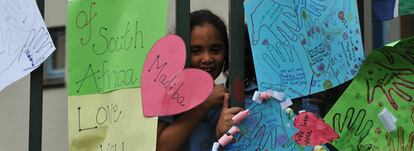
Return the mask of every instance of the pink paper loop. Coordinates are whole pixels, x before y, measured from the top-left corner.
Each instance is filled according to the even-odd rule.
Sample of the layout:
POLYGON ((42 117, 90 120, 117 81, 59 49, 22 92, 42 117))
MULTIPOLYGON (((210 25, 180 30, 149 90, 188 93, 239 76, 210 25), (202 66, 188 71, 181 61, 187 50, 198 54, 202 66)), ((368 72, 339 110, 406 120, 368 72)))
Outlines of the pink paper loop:
POLYGON ((249 110, 247 109, 248 110, 241 111, 232 118, 233 122, 237 125, 238 125, 245 119, 249 116, 249 110))
POLYGON ((232 126, 228 131, 227 133, 234 136, 235 135, 241 130, 236 126, 232 126))
POLYGON ((232 135, 228 135, 224 134, 218 141, 218 142, 221 146, 225 146, 231 142, 233 138, 233 136, 232 135))

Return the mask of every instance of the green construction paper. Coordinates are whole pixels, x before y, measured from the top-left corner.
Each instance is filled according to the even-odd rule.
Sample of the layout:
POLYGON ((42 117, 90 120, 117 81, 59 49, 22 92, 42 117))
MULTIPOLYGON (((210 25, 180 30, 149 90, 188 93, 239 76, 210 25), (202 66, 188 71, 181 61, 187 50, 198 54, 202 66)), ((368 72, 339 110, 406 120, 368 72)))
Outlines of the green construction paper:
POLYGON ((384 45, 387 46, 392 47, 399 43, 400 41, 401 40, 396 40, 398 41, 392 42, 391 43, 384 45))
POLYGON ((357 76, 338 101, 326 116, 325 121, 334 128, 341 137, 335 141, 331 143, 340 150, 362 150, 407 151, 413 149, 414 137, 414 102, 412 101, 414 94, 414 37, 399 41, 394 47, 386 46, 373 51, 368 57, 357 76), (379 119, 378 114, 386 107, 397 119, 396 125, 397 129, 388 133, 379 119), (390 103, 393 99, 395 101, 394 106, 390 103))
POLYGON ((398 12, 399 16, 406 15, 414 14, 414 1, 412 0, 399 0, 398 2, 399 8, 398 12))
POLYGON ((102 0, 98 1, 86 0, 69 0, 67 34, 68 32, 68 95, 81 95, 107 92, 113 90, 125 88, 140 87, 141 83, 141 72, 145 58, 153 44, 166 33, 166 25, 168 0, 102 0))

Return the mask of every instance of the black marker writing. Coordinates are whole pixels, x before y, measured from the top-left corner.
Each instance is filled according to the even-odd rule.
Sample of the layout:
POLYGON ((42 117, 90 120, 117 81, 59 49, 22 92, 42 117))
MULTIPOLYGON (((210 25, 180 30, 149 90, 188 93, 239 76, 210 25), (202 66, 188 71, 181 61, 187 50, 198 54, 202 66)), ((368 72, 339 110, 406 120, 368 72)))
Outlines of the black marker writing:
POLYGON ((101 69, 97 69, 96 67, 91 64, 88 67, 83 77, 82 76, 80 80, 77 80, 75 84, 78 85, 77 93, 80 93, 83 88, 84 88, 85 82, 89 82, 87 83, 93 82, 93 84, 90 89, 91 89, 98 92, 109 89, 124 87, 135 85, 138 80, 137 76, 139 72, 138 73, 138 69, 126 68, 120 68, 120 67, 116 65, 115 67, 111 66, 109 65, 111 65, 108 60, 104 60, 102 63, 101 69))
POLYGON ((93 82, 94 80, 96 90, 99 92, 99 86, 98 88, 97 78, 95 74, 96 74, 100 71, 99 70, 95 72, 94 72, 91 64, 89 64, 89 66, 83 78, 75 83, 76 84, 80 84, 77 90, 77 93, 79 93, 85 81, 90 78, 93 78, 93 82))
POLYGON ((118 111, 118 105, 110 104, 112 105, 107 105, 106 107, 102 106, 98 108, 98 110, 96 114, 96 123, 100 125, 101 125, 107 122, 112 123, 117 123, 120 118, 122 111, 118 111))
POLYGON ((97 129, 97 126, 85 128, 81 128, 81 107, 79 107, 77 108, 78 112, 78 127, 79 125, 78 130, 80 132, 86 130, 97 129))
POLYGON ((96 4, 96 2, 93 2, 90 4, 89 13, 87 13, 83 10, 77 14, 76 21, 76 26, 80 29, 82 29, 86 27, 89 27, 89 34, 87 40, 86 40, 83 38, 80 39, 82 45, 87 45, 91 39, 92 35, 92 22, 94 19, 98 14, 96 13, 95 12, 92 16, 92 6, 93 8, 96 4))
POLYGON ((148 72, 155 71, 151 69, 156 69, 155 70, 157 73, 153 81, 154 83, 158 83, 162 85, 166 91, 168 95, 170 95, 172 99, 174 99, 179 105, 184 106, 185 106, 184 101, 185 103, 185 99, 183 95, 182 97, 179 92, 181 89, 184 83, 185 82, 182 82, 178 84, 176 82, 177 75, 175 75, 168 79, 167 75, 164 73, 163 72, 164 69, 166 69, 168 64, 166 63, 165 62, 160 64, 160 57, 161 56, 157 55, 154 60, 151 66, 150 67, 147 71, 148 72), (154 66, 155 65, 156 65, 155 68, 153 68, 154 66), (177 88, 175 87, 178 85, 179 85, 177 88))
POLYGON ((144 37, 142 31, 138 29, 138 21, 136 21, 135 24, 135 29, 133 29, 133 33, 130 32, 130 22, 127 22, 127 24, 125 28, 125 32, 120 36, 108 36, 108 33, 110 33, 110 31, 108 27, 100 27, 99 32, 99 36, 102 40, 104 44, 103 48, 99 49, 97 48, 97 44, 95 43, 93 44, 92 49, 94 54, 97 55, 102 55, 108 52, 113 53, 124 51, 128 51, 130 49, 133 43, 133 48, 136 49, 139 43, 140 47, 140 48, 144 48, 143 41, 144 43, 144 37))
POLYGON ((89 121, 86 124, 84 120, 82 123, 81 119, 91 119, 92 115, 85 114, 81 114, 81 107, 77 107, 78 115, 78 120, 77 118, 78 124, 78 131, 81 132, 83 131, 97 129, 99 125, 105 124, 110 125, 108 124, 113 124, 118 123, 121 118, 122 112, 122 111, 117 104, 109 104, 111 105, 101 106, 93 109, 96 110, 95 115, 95 122, 89 121), (95 126, 90 126, 85 128, 81 126, 84 125, 93 125, 95 126))
MULTIPOLYGON (((99 147, 100 151, 117 151, 118 149, 118 148, 117 144, 108 143, 106 146, 107 146, 105 150, 105 146, 104 148, 102 143, 99 147)), ((121 144, 120 151, 124 151, 124 148, 125 144, 123 141, 121 144)))

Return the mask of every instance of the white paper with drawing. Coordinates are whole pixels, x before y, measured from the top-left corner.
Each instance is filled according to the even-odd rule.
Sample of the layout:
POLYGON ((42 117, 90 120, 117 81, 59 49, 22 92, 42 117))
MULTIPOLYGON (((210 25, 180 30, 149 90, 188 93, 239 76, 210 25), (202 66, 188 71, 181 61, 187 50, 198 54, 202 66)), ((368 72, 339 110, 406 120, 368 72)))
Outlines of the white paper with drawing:
POLYGON ((39 66, 55 49, 55 47, 48 32, 42 17, 34 0, 0 0, 0 91, 7 86, 28 74, 39 66))

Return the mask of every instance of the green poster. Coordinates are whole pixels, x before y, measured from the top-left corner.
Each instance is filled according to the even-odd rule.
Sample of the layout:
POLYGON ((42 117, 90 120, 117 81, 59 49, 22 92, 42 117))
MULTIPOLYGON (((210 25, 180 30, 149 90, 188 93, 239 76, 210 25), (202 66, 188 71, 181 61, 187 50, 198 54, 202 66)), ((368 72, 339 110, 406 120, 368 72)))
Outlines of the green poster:
POLYGON ((166 25, 168 0, 101 0, 97 1, 89 0, 69 0, 67 29, 68 41, 68 95, 81 95, 107 92, 113 90, 125 88, 140 87, 141 72, 145 58, 154 43, 166 33, 166 25))
POLYGON ((414 14, 414 1, 412 0, 399 0, 399 5, 398 3, 399 7, 399 16, 405 15, 414 14))
POLYGON ((332 144, 340 150, 373 150, 396 151, 409 151, 413 150, 414 136, 414 103, 413 99, 414 93, 414 36, 413 38, 405 39, 392 46, 386 46, 374 51, 370 54, 354 80, 325 118, 326 122, 333 127, 341 137, 332 144), (378 114, 385 108, 396 117, 395 127, 394 131, 388 132, 380 120, 378 114))

